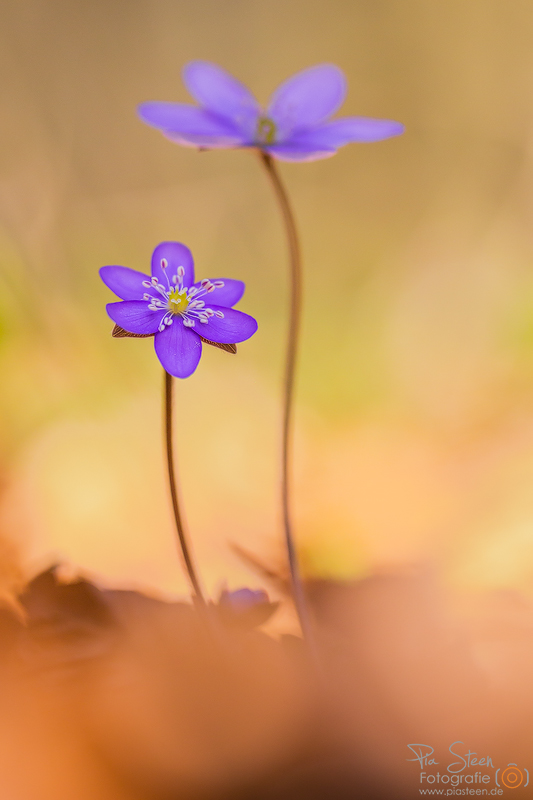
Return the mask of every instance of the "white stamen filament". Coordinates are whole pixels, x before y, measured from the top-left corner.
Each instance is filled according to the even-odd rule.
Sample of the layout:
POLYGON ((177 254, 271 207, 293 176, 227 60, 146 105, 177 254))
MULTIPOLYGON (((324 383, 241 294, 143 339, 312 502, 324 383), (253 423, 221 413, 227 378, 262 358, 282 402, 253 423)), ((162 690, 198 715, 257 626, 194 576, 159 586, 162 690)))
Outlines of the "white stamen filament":
MULTIPOLYGON (((165 272, 165 277, 168 285, 168 289, 163 286, 156 277, 152 277, 150 281, 142 281, 143 287, 155 290, 161 297, 155 297, 148 293, 143 294, 143 300, 149 302, 148 308, 152 311, 167 309, 167 313, 163 317, 159 326, 159 332, 164 331, 166 327, 172 325, 175 316, 179 316, 184 326, 190 328, 194 328, 196 319, 206 325, 211 317, 224 318, 224 312, 205 307, 205 301, 198 299, 202 296, 224 286, 224 281, 218 280, 213 282, 208 279, 203 279, 198 286, 183 287, 183 279, 185 275, 185 269, 181 265, 176 269, 176 274, 171 277, 165 272), (178 303, 175 299, 170 299, 171 292, 177 292, 171 285, 177 286, 179 294, 185 293, 187 301, 185 309, 176 313, 175 308, 178 303)), ((168 261, 162 258, 160 263, 163 270, 168 269, 168 261)))

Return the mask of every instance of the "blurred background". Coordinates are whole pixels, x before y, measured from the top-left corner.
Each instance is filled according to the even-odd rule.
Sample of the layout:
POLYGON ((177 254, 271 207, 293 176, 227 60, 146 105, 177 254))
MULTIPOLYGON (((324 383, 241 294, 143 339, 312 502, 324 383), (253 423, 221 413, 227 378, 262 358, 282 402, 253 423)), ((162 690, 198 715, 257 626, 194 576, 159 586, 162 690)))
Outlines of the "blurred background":
POLYGON ((345 147, 333 160, 281 166, 299 221, 305 261, 306 305, 299 375, 294 475, 297 536, 306 576, 347 579, 417 563, 431 565, 448 585, 465 593, 488 589, 533 590, 533 47, 533 9, 529 0, 327 0, 194 0, 24 0, 4 0, 0 10, 1 115, 0 186, 0 460, 1 590, 57 560, 112 587, 138 587, 167 596, 186 592, 174 541, 161 450, 161 369, 149 340, 113 340, 104 304, 114 299, 98 279, 98 267, 116 263, 146 272, 154 245, 169 238, 191 246, 199 277, 232 276, 248 283, 241 308, 259 318, 259 333, 233 357, 207 347, 197 374, 176 386, 177 448, 182 492, 199 565, 209 591, 263 582, 232 550, 237 543, 275 569, 284 565, 277 503, 281 373, 287 308, 286 248, 277 208, 255 153, 246 151, 197 152, 174 145, 136 119, 136 104, 146 100, 189 101, 179 73, 187 61, 199 58, 217 62, 251 87, 261 101, 288 75, 318 62, 336 62, 346 73, 350 90, 342 113, 398 119, 407 125, 403 138, 345 147))

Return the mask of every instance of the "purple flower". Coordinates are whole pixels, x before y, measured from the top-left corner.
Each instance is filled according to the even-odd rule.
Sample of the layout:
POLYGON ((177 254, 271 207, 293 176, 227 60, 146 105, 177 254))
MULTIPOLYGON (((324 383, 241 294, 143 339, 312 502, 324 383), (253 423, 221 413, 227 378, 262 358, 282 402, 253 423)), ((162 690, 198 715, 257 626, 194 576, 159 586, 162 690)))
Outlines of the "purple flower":
POLYGON ((269 603, 269 598, 267 592, 261 589, 253 590, 246 587, 231 591, 224 589, 222 592, 218 603, 232 609, 237 613, 246 611, 257 605, 269 603))
POLYGON ((330 119, 342 105, 346 92, 346 78, 338 67, 328 64, 314 66, 296 74, 280 85, 271 97, 266 109, 262 108, 247 87, 215 64, 202 61, 193 61, 186 65, 183 72, 184 84, 200 106, 167 102, 147 102, 139 105, 139 115, 143 121, 161 130, 167 138, 184 146, 210 148, 255 147, 283 161, 310 161, 334 155, 338 148, 351 142, 368 142, 377 141, 401 134, 405 126, 395 121, 358 117, 346 117, 334 120, 330 119))
POLYGON ((242 281, 227 279, 207 279, 194 283, 194 262, 190 250, 183 244, 176 242, 163 242, 154 249, 151 264, 151 277, 123 266, 107 266, 100 269, 102 281, 123 301, 108 304, 106 308, 109 316, 120 328, 136 336, 154 336, 155 351, 164 369, 175 377, 186 378, 195 371, 201 356, 202 340, 219 345, 230 345, 247 340, 257 331, 257 321, 250 316, 232 308, 242 297, 245 287, 242 281))
POLYGON ((274 613, 277 609, 279 604, 270 602, 267 592, 263 590, 253 590, 246 587, 231 591, 224 589, 221 593, 218 604, 218 611, 221 618, 226 624, 241 626, 245 628, 252 628, 264 624, 274 613))

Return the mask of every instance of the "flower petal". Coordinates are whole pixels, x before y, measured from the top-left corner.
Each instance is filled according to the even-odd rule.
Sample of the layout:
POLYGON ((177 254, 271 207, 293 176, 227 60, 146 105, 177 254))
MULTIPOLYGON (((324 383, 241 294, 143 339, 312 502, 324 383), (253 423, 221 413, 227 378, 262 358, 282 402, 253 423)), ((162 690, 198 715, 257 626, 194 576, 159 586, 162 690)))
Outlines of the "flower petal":
POLYGON ((100 277, 107 287, 111 289, 115 294, 124 300, 141 300, 147 289, 141 285, 143 281, 149 280, 149 276, 134 270, 121 266, 104 266, 99 271, 100 277))
POLYGON ((128 332, 140 334, 153 334, 158 330, 160 323, 166 312, 166 308, 155 311, 149 310, 147 301, 128 300, 125 301, 107 304, 106 309, 109 316, 114 322, 128 332))
POLYGON ((337 148, 352 142, 373 142, 399 135, 404 132, 404 127, 401 123, 391 120, 360 117, 346 117, 323 124, 306 131, 297 132, 292 136, 284 144, 294 143, 319 148, 323 147, 332 148, 337 148))
POLYGON ((184 134, 166 131, 162 131, 163 135, 172 142, 182 146, 204 150, 223 149, 230 149, 240 147, 251 146, 247 138, 239 134, 233 137, 213 136, 188 134, 184 134))
POLYGON ((256 331, 258 326, 256 320, 252 317, 240 311, 222 306, 211 305, 209 302, 209 307, 214 311, 218 311, 223 313, 225 317, 221 318, 216 316, 210 317, 208 323, 203 323, 199 321, 195 321, 195 330, 202 336, 212 341, 220 343, 238 343, 249 339, 256 331))
MULTIPOLYGON (((210 306, 212 300, 219 306, 233 307, 242 297, 245 290, 245 286, 244 282, 238 280, 223 278, 212 278, 210 282, 223 281, 225 285, 221 288, 217 288, 201 298, 210 306)), ((198 282, 193 285, 199 289, 202 283, 198 282)))
POLYGON ((272 96, 266 113, 275 123, 279 133, 279 141, 283 140, 291 131, 319 124, 336 112, 343 102, 346 92, 346 80, 342 71, 334 65, 326 64, 315 66, 298 73, 280 85, 272 96))
POLYGON ((156 334, 154 342, 156 354, 165 370, 174 377, 183 378, 189 377, 195 370, 199 362, 202 351, 202 343, 198 335, 192 330, 184 326, 181 318, 174 318, 172 324, 156 334))
POLYGON ((152 255, 151 266, 152 276, 157 277, 158 281, 167 287, 168 283, 177 272, 178 266, 183 266, 185 271, 183 279, 184 286, 189 287, 194 281, 194 261, 191 251, 184 245, 178 242, 162 242, 155 249, 152 255), (168 265, 165 271, 162 269, 161 263, 164 258, 168 265))
POLYGON ((205 109, 186 104, 154 101, 141 104, 138 108, 138 113, 141 119, 148 124, 161 130, 171 139, 190 146, 221 147, 231 147, 242 143, 243 138, 237 127, 231 120, 222 118, 205 109))
POLYGON ((236 611, 245 610, 259 604, 269 603, 269 597, 266 591, 262 589, 253 590, 244 587, 233 591, 223 590, 220 597, 219 604, 228 606, 232 608, 236 611))
POLYGON ((207 61, 193 61, 186 65, 183 71, 184 82, 189 92, 202 106, 220 116, 231 119, 246 136, 253 136, 260 111, 260 107, 256 99, 246 86, 220 67, 207 61))
POLYGON ((264 150, 279 160, 290 162, 306 162, 318 160, 330 157, 336 154, 337 150, 334 148, 328 148, 302 144, 291 141, 278 145, 272 145, 264 150))

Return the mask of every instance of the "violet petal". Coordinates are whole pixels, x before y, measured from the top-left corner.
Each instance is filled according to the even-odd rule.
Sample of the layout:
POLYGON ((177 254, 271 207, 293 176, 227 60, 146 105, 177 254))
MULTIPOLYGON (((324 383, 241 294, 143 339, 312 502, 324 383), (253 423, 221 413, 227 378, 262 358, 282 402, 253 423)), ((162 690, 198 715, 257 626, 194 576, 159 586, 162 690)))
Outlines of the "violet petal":
POLYGON ((284 144, 297 144, 318 148, 336 148, 352 142, 371 142, 378 141, 402 134, 405 128, 401 123, 391 120, 360 117, 347 117, 322 124, 309 130, 297 132, 284 144))
POLYGON ((123 300, 142 300, 143 296, 147 290, 141 283, 150 279, 147 275, 123 266, 104 266, 99 271, 100 276, 105 285, 123 300))
POLYGON ((249 339, 256 331, 258 326, 256 320, 251 316, 240 311, 222 306, 212 305, 210 302, 205 304, 214 311, 222 312, 224 316, 222 319, 215 315, 209 318, 208 323, 203 323, 197 320, 195 322, 195 328, 200 335, 212 341, 222 343, 238 343, 249 339))
POLYGON ((279 133, 277 140, 281 142, 291 131, 319 124, 336 112, 343 102, 346 92, 346 80, 342 71, 334 65, 326 64, 315 66, 298 73, 281 84, 272 96, 266 113, 275 123, 279 133))
POLYGON ((185 287, 189 287, 194 281, 194 262, 191 251, 184 245, 178 242, 162 242, 153 250, 151 265, 152 276, 156 277, 161 284, 167 289, 170 281, 172 285, 172 277, 177 274, 177 270, 179 266, 183 266, 184 272, 183 283, 185 287), (162 260, 166 260, 167 264, 166 270, 163 269, 161 264, 162 260))
POLYGON ((170 374, 178 378, 185 378, 190 376, 196 369, 202 353, 202 343, 198 335, 192 330, 184 326, 181 318, 174 318, 173 323, 162 331, 157 333, 154 340, 155 351, 164 369, 170 374))
POLYGON ((252 136, 261 110, 256 99, 246 86, 220 67, 210 62, 197 60, 187 64, 183 71, 183 80, 189 92, 200 104, 210 111, 223 117, 231 119, 246 136, 252 136))
POLYGON ((279 145, 275 145, 265 148, 266 151, 279 160, 290 162, 306 162, 318 160, 333 156, 337 152, 336 148, 317 147, 298 143, 291 141, 279 145))
POLYGON ((138 108, 138 114, 143 121, 163 131, 165 135, 174 140, 183 140, 191 146, 228 147, 235 146, 243 142, 242 135, 234 123, 215 114, 206 109, 196 107, 188 104, 155 101, 142 103, 138 108))
POLYGON ((160 309, 156 311, 149 310, 147 301, 129 300, 112 303, 106 305, 106 309, 109 316, 114 322, 128 332, 142 334, 154 334, 158 329, 162 319, 167 312, 166 309, 160 309))
POLYGON ((245 136, 239 134, 231 137, 227 136, 214 136, 202 135, 184 134, 168 131, 162 131, 163 135, 171 142, 187 147, 203 150, 226 149, 249 146, 250 144, 245 136))

